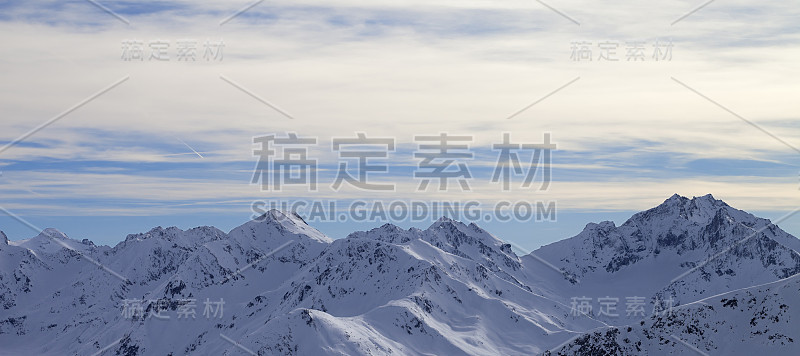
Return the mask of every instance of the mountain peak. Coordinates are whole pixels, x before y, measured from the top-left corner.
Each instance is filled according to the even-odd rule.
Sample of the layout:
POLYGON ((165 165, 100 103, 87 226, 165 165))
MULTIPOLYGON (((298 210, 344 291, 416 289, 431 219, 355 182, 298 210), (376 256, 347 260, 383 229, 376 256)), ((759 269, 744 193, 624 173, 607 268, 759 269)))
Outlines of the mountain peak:
POLYGON ((45 228, 37 237, 53 238, 64 239, 69 239, 67 235, 57 229, 53 228, 45 228))
MULTIPOLYGON (((757 273, 765 281, 775 277, 784 278, 800 268, 800 259, 792 252, 793 246, 800 246, 797 239, 776 227, 765 228, 770 222, 732 207, 709 194, 691 199, 675 194, 658 206, 635 214, 618 228, 612 222, 590 223, 575 237, 542 247, 538 250, 542 255, 561 256, 560 262, 567 271, 580 277, 595 273, 615 273, 624 269, 629 273, 636 273, 632 265, 643 266, 657 265, 661 268, 672 269, 675 276, 685 273, 693 273, 695 265, 698 271, 691 278, 706 280, 716 279, 721 283, 742 286, 752 281, 757 273), (761 267, 741 270, 733 267, 748 264, 761 267), (714 257, 714 262, 704 266, 710 255, 714 257), (720 268, 724 263, 731 268, 720 268), (758 234, 757 238, 749 239, 758 234)), ((688 298, 702 294, 703 290, 691 290, 678 282, 673 287, 688 298)), ((673 281, 664 280, 663 285, 670 285, 673 281)))
POLYGON ((450 226, 455 227, 460 230, 462 228, 467 226, 459 221, 450 218, 445 216, 442 216, 431 225, 429 226, 428 230, 438 229, 443 227, 450 226))
POLYGON ((603 221, 599 223, 590 222, 586 224, 583 231, 599 231, 607 233, 613 229, 617 228, 616 224, 612 221, 603 221))
POLYGON ((513 257, 514 260, 518 257, 515 254, 511 253, 510 246, 474 223, 467 225, 462 222, 445 217, 442 217, 433 224, 424 232, 426 240, 435 246, 448 252, 460 255, 470 255, 472 259, 482 255, 489 256, 493 254, 492 250, 508 253, 504 258, 513 257))
POLYGON ((287 222, 295 224, 308 225, 304 219, 300 215, 293 211, 289 212, 285 212, 277 209, 271 209, 268 211, 259 218, 263 221, 276 222, 280 224, 287 222))
POLYGON ((723 201, 715 198, 712 194, 708 194, 701 196, 693 196, 691 199, 687 197, 680 195, 676 193, 664 201, 661 205, 683 205, 689 203, 694 203, 695 205, 702 204, 708 207, 712 207, 714 208, 718 207, 729 206, 723 201))
MULTIPOLYGON (((378 233, 391 233, 396 232, 403 233, 408 231, 394 224, 390 223, 385 223, 379 227, 368 230, 363 232, 378 233)), ((359 232, 355 232, 350 234, 351 235, 358 235, 359 232)))
POLYGON ((691 201, 697 203, 697 202, 701 202, 710 204, 715 207, 720 207, 729 206, 724 201, 717 199, 711 194, 705 194, 707 195, 700 196, 696 196, 691 199, 691 201))
POLYGON ((316 229, 307 224, 305 220, 300 215, 295 212, 286 212, 275 209, 271 209, 258 217, 240 226, 235 228, 229 232, 229 235, 235 232, 254 237, 259 234, 253 235, 253 231, 264 229, 275 229, 282 234, 287 233, 300 235, 304 235, 316 241, 329 244, 332 240, 316 229), (244 233, 245 229, 250 232, 244 233))
POLYGON ((8 245, 8 239, 6 235, 3 231, 0 231, 0 245, 8 245))
POLYGON ((226 238, 227 235, 222 231, 214 227, 208 226, 195 227, 184 231, 180 228, 174 226, 165 228, 157 226, 144 233, 128 234, 124 241, 117 245, 120 249, 131 243, 135 244, 142 243, 149 241, 148 244, 165 245, 178 245, 187 248, 193 248, 209 242, 226 238))
POLYGON ((435 222, 454 222, 456 221, 446 216, 442 216, 435 222))
POLYGON ((177 233, 182 232, 178 227, 172 227, 164 228, 161 226, 157 226, 152 228, 148 231, 144 233, 130 234, 126 237, 125 241, 140 240, 146 240, 152 238, 161 238, 167 240, 172 240, 177 233))
POLYGON ((699 197, 695 196, 690 199, 686 197, 675 194, 656 207, 635 214, 622 225, 625 226, 639 226, 648 225, 653 221, 660 221, 664 223, 671 221, 687 221, 690 223, 707 224, 717 215, 719 211, 724 209, 726 214, 730 215, 736 220, 748 220, 754 218, 749 214, 732 208, 722 200, 715 199, 710 193, 699 197))
POLYGON ((678 194, 679 193, 674 193, 673 195, 668 198, 665 202, 670 201, 676 201, 685 200, 689 198, 687 198, 678 194))
POLYGON ((700 197, 693 197, 695 198, 699 198, 711 200, 716 201, 716 200, 711 193, 709 193, 705 195, 700 197))

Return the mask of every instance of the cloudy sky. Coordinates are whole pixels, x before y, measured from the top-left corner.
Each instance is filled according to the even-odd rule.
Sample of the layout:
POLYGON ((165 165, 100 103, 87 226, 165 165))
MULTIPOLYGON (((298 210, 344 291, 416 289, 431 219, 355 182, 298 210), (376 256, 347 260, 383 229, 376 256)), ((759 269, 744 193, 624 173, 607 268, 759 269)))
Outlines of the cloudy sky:
MULTIPOLYGON (((795 2, 717 1, 671 1, 659 3, 624 1, 592 2, 583 0, 433 1, 112 1, 8 1, 0 3, 0 108, 0 144, 7 145, 0 153, 0 206, 39 227, 57 227, 71 236, 113 245, 129 233, 144 231, 155 225, 214 225, 226 230, 250 218, 252 201, 306 199, 425 199, 499 201, 504 199, 558 202, 558 222, 486 223, 487 229, 527 250, 575 234, 589 221, 613 220, 621 224, 630 213, 657 205, 674 193, 689 196, 711 194, 735 207, 775 220, 800 205, 800 101, 796 100, 800 81, 800 9, 795 2), (398 191, 388 194, 351 190, 333 191, 325 184, 316 194, 291 189, 267 193, 250 183, 255 165, 253 137, 288 132, 318 138, 319 146, 311 151, 323 170, 336 168, 337 160, 329 145, 332 137, 355 137, 356 132, 396 139, 397 150, 389 154, 390 171, 375 178, 396 183, 398 191), (416 193, 414 135, 436 135, 441 132, 473 136, 474 159, 468 163, 475 172, 471 192, 416 193), (541 143, 545 131, 558 146, 553 153, 553 180, 548 190, 503 192, 488 180, 497 152, 490 150, 506 131, 521 142, 541 143), (178 41, 197 41, 195 61, 179 60, 178 41), (124 60, 131 40, 144 43, 144 60, 124 60), (150 45, 168 42, 168 60, 152 60, 150 45), (206 57, 204 43, 224 44, 220 52, 206 57), (653 58, 655 49, 672 49, 669 57, 653 58), (640 61, 631 51, 641 45, 640 61), (617 48, 603 53, 601 43, 617 48)), ((14 240, 36 235, 21 222, 3 215, 0 228, 14 240)), ((333 237, 378 224, 316 224, 333 237)), ((792 234, 800 234, 800 216, 778 224, 792 234)))

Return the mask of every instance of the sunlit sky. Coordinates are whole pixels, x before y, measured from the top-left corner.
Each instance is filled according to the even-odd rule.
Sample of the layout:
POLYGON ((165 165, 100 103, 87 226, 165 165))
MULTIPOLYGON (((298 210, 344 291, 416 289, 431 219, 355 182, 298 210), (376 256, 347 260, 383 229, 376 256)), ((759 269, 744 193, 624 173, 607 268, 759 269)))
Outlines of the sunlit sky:
MULTIPOLYGON (((88 1, 11 1, 0 3, 0 108, 0 145, 7 144, 115 84, 119 84, 0 153, 0 206, 41 228, 56 227, 72 237, 113 245, 130 233, 146 231, 155 225, 189 227, 209 224, 227 230, 250 219, 252 201, 308 199, 403 199, 478 200, 489 203, 505 199, 558 202, 557 222, 481 223, 489 231, 528 250, 578 233, 587 222, 609 220, 621 223, 632 213, 658 205, 674 193, 689 196, 711 194, 736 207, 774 220, 800 205, 800 101, 796 100, 800 87, 800 9, 795 2, 715 1, 693 13, 704 1, 663 2, 548 0, 545 5, 536 1, 264 1, 231 18, 253 1, 98 1, 109 13, 88 1), (335 169, 339 161, 329 145, 332 137, 354 137, 357 132, 396 139, 397 150, 388 155, 389 173, 373 175, 378 180, 397 183, 397 192, 379 193, 345 189, 334 193, 326 183, 316 192, 293 189, 267 193, 250 183, 255 165, 253 137, 289 132, 318 138, 319 146, 311 151, 323 168, 335 169), (475 178, 470 191, 416 193, 414 135, 436 135, 441 132, 473 136, 475 178), (553 179, 548 191, 502 191, 488 180, 497 152, 490 150, 506 131, 521 142, 540 143, 546 131, 558 147, 553 153, 553 179), (168 60, 123 60, 124 43, 131 40, 141 41, 149 58, 151 42, 169 41, 168 60), (178 61, 177 42, 187 39, 198 41, 196 61, 178 61), (645 61, 628 61, 627 45, 643 41, 645 61), (204 42, 223 43, 222 58, 204 59, 204 42), (592 60, 574 60, 573 45, 589 41, 592 60), (652 56, 655 43, 671 43, 671 58, 656 61, 652 56), (600 58, 600 42, 617 43, 614 63, 600 58), (232 82, 281 110, 283 114, 234 86, 232 82), (511 119, 507 117, 535 103, 511 119)), ((335 239, 382 223, 312 223, 335 239)), ((33 237, 37 232, 10 217, 0 216, 0 227, 12 240, 33 237)), ((792 234, 800 234, 800 216, 778 224, 792 234)), ((430 222, 399 222, 401 226, 426 227, 430 222)))

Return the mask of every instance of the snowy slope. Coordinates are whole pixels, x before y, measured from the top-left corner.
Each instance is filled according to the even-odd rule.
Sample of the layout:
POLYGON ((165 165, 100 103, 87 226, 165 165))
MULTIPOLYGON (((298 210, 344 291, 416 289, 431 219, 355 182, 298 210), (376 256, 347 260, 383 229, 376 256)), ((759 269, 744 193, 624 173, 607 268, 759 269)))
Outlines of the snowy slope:
POLYGON ((474 225, 469 226, 443 218, 426 230, 403 230, 390 224, 367 232, 355 233, 345 239, 336 241, 312 264, 278 290, 254 298, 245 314, 256 321, 243 326, 246 336, 239 341, 248 348, 266 354, 315 355, 328 349, 331 353, 354 354, 522 354, 539 353, 572 337, 577 333, 605 325, 589 318, 570 316, 568 306, 534 293, 511 274, 520 268, 518 260, 508 246, 474 225), (317 339, 312 343, 302 341, 317 339))
POLYGON ((729 292, 686 304, 660 316, 654 316, 629 326, 603 329, 581 336, 548 354, 557 355, 638 355, 642 353, 688 355, 752 355, 756 354, 773 355, 800 355, 800 343, 797 322, 800 317, 800 274, 779 281, 729 292))
MULTIPOLYGON (((648 299, 648 312, 657 304, 666 307, 663 302, 671 299, 674 306, 735 289, 776 281, 800 273, 800 241, 766 220, 733 208, 709 195, 690 199, 674 195, 657 207, 634 215, 619 227, 609 221, 597 224, 591 223, 577 236, 542 247, 531 254, 546 261, 563 272, 559 283, 552 284, 556 293, 568 299, 583 296, 597 298, 609 296, 624 301, 626 297, 644 297, 648 299)), ((526 266, 554 277, 559 275, 532 255, 522 260, 526 266)), ((631 321, 622 316, 603 320, 619 325, 631 321)))
POLYGON ((205 299, 226 301, 229 308, 270 286, 277 286, 325 248, 330 240, 297 218, 276 212, 259 221, 252 221, 227 233, 211 227, 200 227, 185 231, 175 228, 155 228, 146 233, 130 235, 114 248, 87 246, 80 250, 83 255, 54 243, 50 236, 61 239, 67 246, 79 248, 82 243, 68 238, 59 233, 43 234, 31 239, 11 243, 2 248, 2 299, 8 307, 0 312, 0 319, 7 325, 14 325, 14 330, 0 327, 0 352, 8 350, 24 352, 34 344, 34 353, 51 354, 91 354, 124 337, 126 342, 114 348, 168 353, 183 350, 204 330, 213 329, 218 319, 195 318, 192 322, 177 323, 175 312, 188 299, 197 299, 197 316, 202 314, 205 299), (143 318, 124 318, 121 313, 125 300, 141 300, 146 313, 143 318), (151 318, 150 311, 157 312, 159 308, 173 315, 170 320, 151 318), (110 270, 113 274, 90 263, 83 256, 96 260, 110 270))
POLYGON ((588 225, 579 235, 541 248, 527 256, 517 256, 508 244, 477 226, 442 218, 425 229, 403 229, 389 224, 333 241, 294 214, 271 211, 226 233, 210 226, 191 229, 159 228, 130 236, 113 248, 72 239, 52 228, 28 240, 10 241, 0 232, 0 355, 40 354, 47 355, 186 355, 190 354, 333 355, 432 355, 541 354, 553 349, 564 354, 630 354, 692 351, 673 336, 716 355, 768 347, 771 354, 797 354, 794 344, 800 333, 789 324, 800 306, 797 277, 800 270, 799 241, 770 223, 708 196, 689 199, 675 195, 657 207, 634 215, 619 227, 610 222, 588 225), (641 296, 648 300, 647 315, 624 315, 613 317, 596 312, 575 313, 570 298, 575 297, 641 296), (671 297, 676 305, 673 316, 652 316, 649 310, 671 297), (224 300, 224 313, 211 316, 206 303, 224 300), (123 314, 131 300, 139 301, 143 313, 134 316, 123 314), (732 336, 733 345, 746 344, 752 348, 727 346, 725 337, 732 336), (193 306, 196 313, 179 315, 193 306))

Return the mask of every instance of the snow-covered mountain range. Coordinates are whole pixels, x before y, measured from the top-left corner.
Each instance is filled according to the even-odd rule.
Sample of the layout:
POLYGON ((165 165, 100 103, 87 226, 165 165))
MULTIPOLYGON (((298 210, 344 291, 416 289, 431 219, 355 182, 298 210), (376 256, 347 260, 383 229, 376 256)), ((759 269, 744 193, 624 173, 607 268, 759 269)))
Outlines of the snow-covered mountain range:
POLYGON ((642 354, 748 354, 764 350, 770 354, 800 355, 800 328, 791 326, 800 316, 800 241, 766 220, 733 208, 709 195, 690 199, 676 195, 654 208, 634 215, 619 227, 612 222, 591 223, 579 234, 519 257, 506 243, 476 225, 441 218, 426 229, 405 229, 389 224, 334 241, 306 223, 299 215, 274 210, 227 233, 209 226, 185 230, 160 227, 128 237, 113 248, 71 239, 53 228, 27 240, 11 241, 0 231, 0 354, 16 355, 356 355, 508 355, 551 354, 565 355, 642 354))

